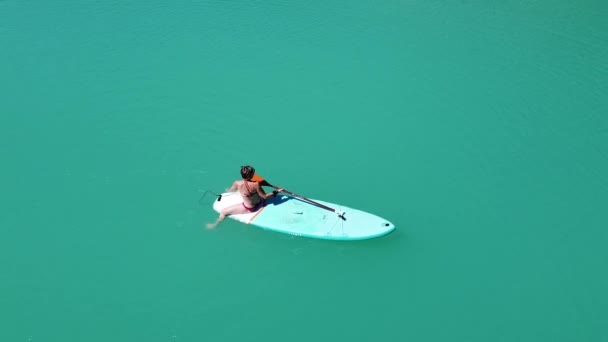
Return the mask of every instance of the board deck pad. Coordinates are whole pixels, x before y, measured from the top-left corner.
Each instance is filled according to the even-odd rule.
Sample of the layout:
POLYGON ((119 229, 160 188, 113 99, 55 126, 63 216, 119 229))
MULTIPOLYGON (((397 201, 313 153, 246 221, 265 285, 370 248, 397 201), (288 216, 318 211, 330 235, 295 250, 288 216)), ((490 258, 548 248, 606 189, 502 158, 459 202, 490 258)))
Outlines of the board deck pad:
MULTIPOLYGON (((266 229, 293 235, 324 239, 339 240, 357 240, 368 239, 383 236, 393 231, 395 227, 392 223, 385 219, 367 212, 319 200, 314 201, 345 213, 346 220, 343 220, 335 213, 290 195, 281 194, 276 197, 272 197, 266 200, 264 205, 255 212, 228 216, 229 218, 266 229)), ((221 199, 213 202, 213 209, 219 213, 222 209, 232 205, 242 205, 242 197, 237 191, 228 193, 223 193, 221 199)))

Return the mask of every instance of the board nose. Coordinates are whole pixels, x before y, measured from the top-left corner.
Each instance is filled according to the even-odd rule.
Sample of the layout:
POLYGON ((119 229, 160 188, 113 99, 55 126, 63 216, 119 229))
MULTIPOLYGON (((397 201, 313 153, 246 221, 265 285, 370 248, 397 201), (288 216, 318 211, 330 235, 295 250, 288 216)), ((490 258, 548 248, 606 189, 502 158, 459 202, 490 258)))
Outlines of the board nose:
POLYGON ((385 229, 393 230, 395 228, 394 224, 393 224, 390 222, 386 221, 381 224, 381 226, 385 229))

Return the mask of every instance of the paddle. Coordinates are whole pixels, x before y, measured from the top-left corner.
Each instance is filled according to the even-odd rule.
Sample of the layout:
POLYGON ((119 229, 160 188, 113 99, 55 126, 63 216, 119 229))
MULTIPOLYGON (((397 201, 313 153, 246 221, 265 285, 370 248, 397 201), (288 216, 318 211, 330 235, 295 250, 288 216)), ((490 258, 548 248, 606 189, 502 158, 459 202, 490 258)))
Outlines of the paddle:
MULTIPOLYGON (((345 216, 344 218, 345 213, 317 202, 284 189, 281 191, 293 196, 299 198, 312 204, 332 212, 336 213, 342 220, 346 220, 345 216)), ((280 189, 280 188, 271 184, 258 174, 254 174, 254 176, 250 179, 261 184, 259 185, 267 186, 271 187, 275 189, 280 189)))

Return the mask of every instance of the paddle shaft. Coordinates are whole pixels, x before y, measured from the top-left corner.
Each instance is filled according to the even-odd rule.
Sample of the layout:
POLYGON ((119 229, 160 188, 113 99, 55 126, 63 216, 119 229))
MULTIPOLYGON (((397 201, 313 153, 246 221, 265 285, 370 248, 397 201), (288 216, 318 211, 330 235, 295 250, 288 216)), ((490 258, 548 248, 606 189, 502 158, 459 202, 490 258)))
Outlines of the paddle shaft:
MULTIPOLYGON (((284 192, 292 196, 299 198, 308 202, 315 205, 327 210, 334 212, 336 212, 336 210, 330 207, 326 206, 322 204, 309 199, 300 195, 294 193, 284 189, 283 190, 282 192, 284 192)), ((276 189, 279 189, 279 187, 268 185, 276 189)))
MULTIPOLYGON (((284 192, 295 197, 299 198, 312 204, 320 207, 327 210, 338 214, 338 216, 343 220, 347 220, 344 216, 345 213, 312 200, 284 189, 281 190, 284 192)), ((263 186, 268 186, 273 188, 277 190, 281 188, 272 185, 260 176, 256 174, 251 179, 258 182, 263 186)))
MULTIPOLYGON (((320 207, 329 211, 336 213, 338 213, 336 209, 327 206, 307 198, 287 190, 283 189, 282 192, 286 193, 292 196, 299 198, 312 204, 320 207)), ((273 185, 272 185, 266 181, 264 181, 264 185, 270 186, 271 187, 275 189, 280 189, 280 188, 273 185)), ((344 220, 345 220, 343 213, 338 216, 344 220)))

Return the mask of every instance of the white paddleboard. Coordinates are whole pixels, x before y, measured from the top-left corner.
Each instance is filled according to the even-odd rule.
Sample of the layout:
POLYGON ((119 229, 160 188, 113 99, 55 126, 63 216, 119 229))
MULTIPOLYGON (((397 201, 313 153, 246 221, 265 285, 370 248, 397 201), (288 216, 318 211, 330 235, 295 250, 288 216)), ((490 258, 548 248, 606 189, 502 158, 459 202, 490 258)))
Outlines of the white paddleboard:
MULTIPOLYGON (((229 218, 266 229, 288 234, 313 238, 336 240, 356 240, 369 239, 385 235, 393 231, 395 227, 392 223, 385 219, 370 213, 332 203, 316 200, 314 201, 345 213, 346 220, 342 220, 337 214, 298 198, 283 194, 267 199, 264 206, 260 206, 257 211, 251 213, 232 215, 228 216, 229 218)), ((213 202, 213 209, 218 213, 226 207, 234 205, 242 205, 242 198, 239 192, 222 193, 221 198, 213 202)))

